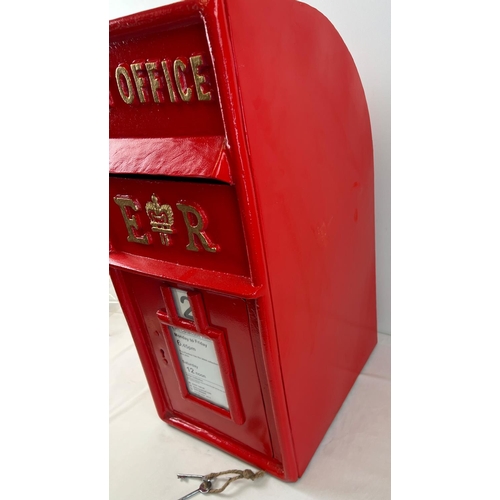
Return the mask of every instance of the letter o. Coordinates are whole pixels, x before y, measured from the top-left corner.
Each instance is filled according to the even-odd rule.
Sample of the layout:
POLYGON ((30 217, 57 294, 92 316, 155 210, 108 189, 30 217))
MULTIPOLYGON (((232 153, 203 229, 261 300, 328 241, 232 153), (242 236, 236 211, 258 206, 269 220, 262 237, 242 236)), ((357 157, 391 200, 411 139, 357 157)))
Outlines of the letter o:
POLYGON ((134 101, 135 96, 132 81, 129 74, 127 70, 124 66, 118 66, 115 71, 115 77, 117 84, 118 90, 122 99, 125 103, 130 104, 134 101), (124 78, 128 92, 126 95, 124 91, 124 87, 122 84, 124 78), (121 81, 119 77, 123 77, 121 81))

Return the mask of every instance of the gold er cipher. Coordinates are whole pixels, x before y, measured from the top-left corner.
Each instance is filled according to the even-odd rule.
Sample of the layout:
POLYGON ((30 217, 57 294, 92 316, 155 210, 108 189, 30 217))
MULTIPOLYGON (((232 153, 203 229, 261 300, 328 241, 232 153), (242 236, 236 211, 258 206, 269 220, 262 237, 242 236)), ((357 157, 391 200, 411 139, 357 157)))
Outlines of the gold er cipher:
MULTIPOLYGON (((219 246, 212 243, 204 229, 207 221, 205 215, 193 206, 180 203, 176 203, 176 207, 183 214, 183 220, 187 230, 189 243, 186 247, 187 250, 198 252, 199 249, 195 241, 195 235, 205 251, 212 253, 219 251, 219 246), (192 223, 193 216, 196 222, 192 223), (192 215, 191 221, 189 215, 192 215)), ((160 205, 157 195, 153 194, 150 201, 145 206, 146 212, 149 218, 152 232, 159 232, 161 243, 168 246, 171 244, 169 235, 175 233, 174 224, 174 213, 170 205, 166 204, 160 205)), ((153 238, 151 233, 146 231, 140 236, 141 227, 140 222, 130 211, 137 212, 141 207, 138 201, 132 199, 126 195, 113 197, 115 203, 119 206, 128 232, 127 241, 146 245, 150 245, 154 243, 153 238)))

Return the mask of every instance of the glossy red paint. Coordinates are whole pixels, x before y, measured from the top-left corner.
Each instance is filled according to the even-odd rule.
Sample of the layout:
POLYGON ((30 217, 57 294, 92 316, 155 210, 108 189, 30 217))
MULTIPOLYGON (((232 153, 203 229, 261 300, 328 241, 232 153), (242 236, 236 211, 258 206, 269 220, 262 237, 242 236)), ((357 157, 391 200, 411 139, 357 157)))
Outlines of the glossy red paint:
POLYGON ((290 482, 300 478, 376 343, 373 157, 369 116, 363 89, 351 55, 333 26, 317 11, 294 0, 203 0, 186 1, 110 22, 110 273, 134 339, 159 414, 166 422, 290 482), (173 332, 177 327, 189 337, 213 345, 226 398, 223 404, 190 391, 173 332), (191 316, 182 318, 175 304, 172 288, 186 292, 191 316))

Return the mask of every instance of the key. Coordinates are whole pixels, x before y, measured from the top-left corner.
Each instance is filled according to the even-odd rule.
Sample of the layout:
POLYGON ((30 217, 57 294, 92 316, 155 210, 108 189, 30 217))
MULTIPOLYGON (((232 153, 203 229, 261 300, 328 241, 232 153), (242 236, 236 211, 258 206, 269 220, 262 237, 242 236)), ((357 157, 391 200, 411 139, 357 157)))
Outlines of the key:
POLYGON ((201 475, 189 474, 177 474, 178 479, 196 478, 199 479, 205 480, 205 476, 201 475))
MULTIPOLYGON (((206 494, 210 492, 212 484, 213 483, 209 480, 204 480, 198 489, 184 496, 180 499, 178 500, 186 500, 192 497, 198 493, 206 494)), ((194 476, 189 476, 192 477, 194 476)))

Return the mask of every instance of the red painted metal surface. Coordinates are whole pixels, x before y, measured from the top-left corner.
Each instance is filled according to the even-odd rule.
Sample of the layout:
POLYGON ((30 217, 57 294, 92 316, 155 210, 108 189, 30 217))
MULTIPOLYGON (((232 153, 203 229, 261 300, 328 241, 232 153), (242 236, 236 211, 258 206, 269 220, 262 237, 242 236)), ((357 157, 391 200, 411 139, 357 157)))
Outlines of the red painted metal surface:
POLYGON ((110 22, 110 273, 132 333, 160 417, 172 425, 221 448, 285 480, 294 481, 300 477, 376 343, 373 158, 369 116, 363 89, 352 58, 334 27, 314 9, 295 1, 199 0, 187 1, 110 22), (181 328, 187 339, 213 345, 227 403, 216 403, 192 390, 182 355, 177 350, 175 328, 181 328), (171 288, 186 290, 193 320, 180 317, 173 300, 171 288))

